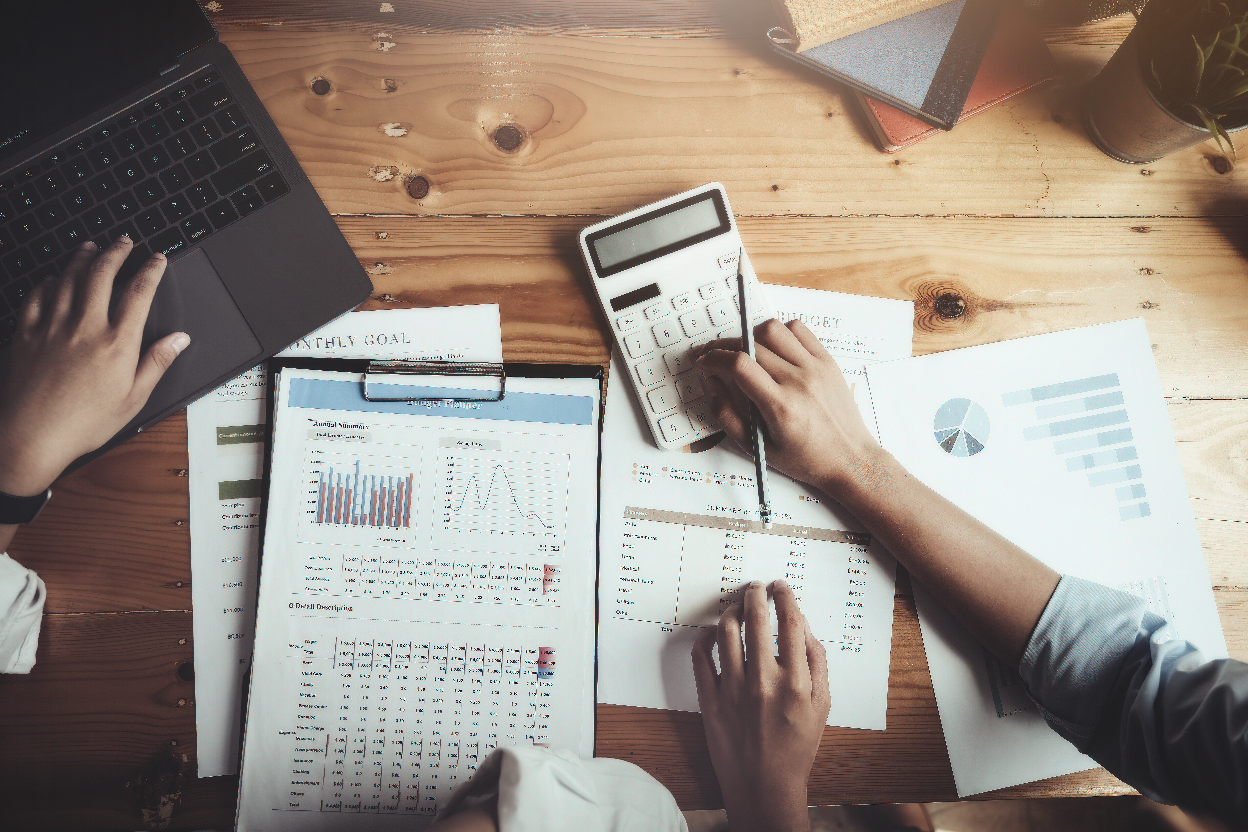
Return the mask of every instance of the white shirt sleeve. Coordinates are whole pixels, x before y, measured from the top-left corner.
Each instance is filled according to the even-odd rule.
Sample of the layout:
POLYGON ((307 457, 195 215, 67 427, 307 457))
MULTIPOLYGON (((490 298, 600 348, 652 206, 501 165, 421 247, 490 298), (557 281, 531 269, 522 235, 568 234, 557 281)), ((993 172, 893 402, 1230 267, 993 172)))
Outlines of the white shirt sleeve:
POLYGON ((14 561, 6 554, 0 552, 0 673, 29 673, 33 667, 46 594, 45 585, 37 574, 14 561))
POLYGON ((534 746, 494 749, 471 779, 456 790, 437 814, 440 819, 497 796, 499 832, 544 832, 555 827, 583 832, 688 832, 686 822, 669 791, 643 770, 625 761, 608 758, 583 759, 568 751, 548 751, 534 746))

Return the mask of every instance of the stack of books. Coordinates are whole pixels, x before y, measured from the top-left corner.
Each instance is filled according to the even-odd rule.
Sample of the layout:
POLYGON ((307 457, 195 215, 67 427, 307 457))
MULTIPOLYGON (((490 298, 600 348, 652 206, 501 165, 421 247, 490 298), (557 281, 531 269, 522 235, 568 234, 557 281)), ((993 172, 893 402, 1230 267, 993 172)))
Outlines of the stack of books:
POLYGON ((766 33, 776 52, 851 86, 862 104, 882 150, 899 151, 1057 76, 1057 68, 1038 28, 1018 0, 773 0, 783 22, 766 33))

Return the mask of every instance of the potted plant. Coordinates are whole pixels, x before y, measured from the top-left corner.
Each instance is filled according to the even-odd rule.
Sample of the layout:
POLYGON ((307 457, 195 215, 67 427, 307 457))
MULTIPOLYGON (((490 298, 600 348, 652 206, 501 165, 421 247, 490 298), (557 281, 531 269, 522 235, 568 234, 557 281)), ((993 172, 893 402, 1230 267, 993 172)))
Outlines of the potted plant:
POLYGON ((1142 164, 1212 138, 1229 164, 1235 162, 1235 150, 1229 133, 1248 125, 1248 0, 1151 0, 1137 16, 1137 25, 1102 71, 1089 85, 1084 103, 1084 120, 1090 137, 1103 152, 1121 161, 1142 164))

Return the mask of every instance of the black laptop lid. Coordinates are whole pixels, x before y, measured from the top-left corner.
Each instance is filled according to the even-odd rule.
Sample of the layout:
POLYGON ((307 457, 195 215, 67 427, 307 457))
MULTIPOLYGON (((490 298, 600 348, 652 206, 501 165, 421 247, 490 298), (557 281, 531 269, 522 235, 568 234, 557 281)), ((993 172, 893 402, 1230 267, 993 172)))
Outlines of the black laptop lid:
POLYGON ((26 0, 8 4, 0 14, 0 68, 4 69, 0 89, 0 157, 8 157, 44 137, 80 119, 159 76, 182 55, 214 39, 216 33, 195 0, 26 0))

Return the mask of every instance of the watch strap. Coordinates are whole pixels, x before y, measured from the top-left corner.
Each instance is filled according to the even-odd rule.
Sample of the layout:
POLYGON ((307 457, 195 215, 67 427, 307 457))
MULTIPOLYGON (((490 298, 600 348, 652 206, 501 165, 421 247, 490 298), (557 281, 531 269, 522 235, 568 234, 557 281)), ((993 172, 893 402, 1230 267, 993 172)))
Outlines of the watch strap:
POLYGON ((52 491, 50 487, 43 492, 34 496, 20 497, 0 492, 0 525, 21 524, 33 523, 52 496, 52 491))

